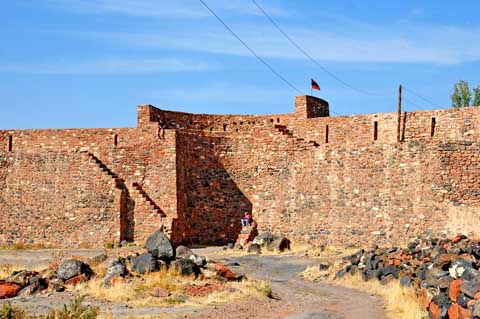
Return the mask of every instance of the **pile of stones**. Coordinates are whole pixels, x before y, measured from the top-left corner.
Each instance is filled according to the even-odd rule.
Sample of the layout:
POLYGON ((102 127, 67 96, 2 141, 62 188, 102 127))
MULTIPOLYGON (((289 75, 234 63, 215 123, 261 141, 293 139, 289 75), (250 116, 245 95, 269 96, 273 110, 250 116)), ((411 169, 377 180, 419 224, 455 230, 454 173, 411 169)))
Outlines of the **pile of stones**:
POLYGON ((201 276, 205 278, 210 278, 214 277, 220 280, 241 280, 243 275, 235 273, 225 266, 216 262, 209 260, 203 256, 199 256, 194 253, 186 246, 179 246, 174 248, 166 235, 160 230, 149 236, 146 242, 146 252, 138 255, 130 255, 125 258, 120 257, 113 261, 107 272, 104 282, 105 285, 109 285, 114 277, 124 277, 130 275, 128 269, 130 267, 131 272, 141 274, 157 272, 162 268, 168 268, 173 267, 179 271, 182 275, 193 275, 196 277, 201 276))
MULTIPOLYGON (((274 251, 278 251, 282 252, 286 250, 290 250, 290 240, 286 237, 280 234, 276 234, 269 232, 265 232, 258 234, 256 226, 256 223, 252 224, 253 225, 243 227, 241 232, 238 237, 235 245, 231 245, 230 248, 243 249, 250 253, 256 253, 261 254, 262 250, 274 251)), ((227 249, 228 245, 224 248, 227 249)))
POLYGON ((89 265, 81 261, 73 259, 69 259, 63 261, 56 270, 46 269, 39 272, 35 271, 22 270, 13 272, 11 276, 3 280, 0 280, 0 299, 10 298, 18 296, 30 296, 38 293, 51 292, 55 291, 60 292, 64 291, 66 285, 75 285, 81 282, 89 280, 94 275, 89 265))
POLYGON ((396 247, 384 248, 374 247, 368 250, 361 250, 343 259, 342 268, 336 273, 335 278, 341 278, 348 274, 361 276, 364 281, 379 280, 383 285, 393 280, 400 280, 401 286, 411 286, 417 289, 431 318, 480 318, 480 241, 471 240, 464 236, 460 235, 452 239, 425 238, 416 240, 408 244, 407 248, 400 248, 396 247))
POLYGON ((173 247, 167 236, 160 230, 153 234, 147 239, 145 252, 141 254, 134 252, 127 252, 109 259, 107 255, 100 255, 86 262, 74 259, 68 259, 61 262, 56 269, 46 269, 39 272, 25 270, 13 272, 11 276, 0 281, 0 299, 11 298, 18 296, 27 296, 42 293, 65 291, 65 287, 87 281, 97 276, 89 266, 103 264, 108 268, 103 280, 103 287, 107 288, 136 276, 160 271, 162 267, 167 269, 173 267, 183 275, 201 276, 205 278, 212 278, 222 281, 240 281, 244 275, 239 274, 222 264, 211 261, 204 257, 196 255, 186 246, 173 247))

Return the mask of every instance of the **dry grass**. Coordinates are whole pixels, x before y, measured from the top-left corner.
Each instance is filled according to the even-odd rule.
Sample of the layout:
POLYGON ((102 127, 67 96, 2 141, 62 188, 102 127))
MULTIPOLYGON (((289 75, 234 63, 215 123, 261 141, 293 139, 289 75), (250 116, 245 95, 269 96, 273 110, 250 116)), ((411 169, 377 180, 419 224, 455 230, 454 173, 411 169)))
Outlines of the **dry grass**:
POLYGON ((341 279, 333 280, 335 269, 339 269, 337 264, 326 270, 320 270, 318 266, 308 267, 301 275, 304 279, 312 281, 325 281, 332 284, 354 289, 370 294, 380 296, 385 302, 387 309, 387 314, 390 318, 401 319, 424 319, 429 317, 421 302, 421 298, 413 287, 402 287, 397 280, 393 281, 386 285, 381 285, 379 281, 373 280, 366 282, 361 279, 359 275, 351 276, 347 275, 341 279))
POLYGON ((421 319, 428 318, 428 314, 422 305, 420 296, 417 295, 416 290, 412 287, 402 287, 398 281, 393 281, 386 285, 382 285, 377 281, 374 280, 365 282, 358 276, 345 276, 345 277, 332 283, 341 285, 342 286, 355 289, 371 294, 377 295, 383 298, 386 304, 389 317, 399 319, 421 319))
POLYGON ((48 249, 54 249, 55 247, 50 245, 38 244, 29 244, 18 242, 11 244, 0 244, 0 250, 29 250, 48 249))
MULTIPOLYGON (((180 291, 184 286, 193 281, 193 277, 182 277, 177 270, 163 268, 158 272, 147 274, 141 277, 134 278, 116 283, 112 287, 108 288, 102 286, 103 280, 99 277, 76 287, 75 289, 85 296, 89 296, 104 300, 115 302, 126 302, 134 307, 171 305, 181 302, 174 297, 174 293, 180 291), (161 298, 151 297, 150 292, 155 288, 161 288, 166 289, 171 292, 173 297, 161 298)), ((100 269, 95 269, 98 274, 100 269)))
POLYGON ((73 289, 77 291, 83 296, 88 296, 113 302, 126 303, 133 307, 159 306, 198 305, 213 303, 223 303, 235 300, 252 298, 256 299, 271 296, 271 288, 267 282, 259 281, 248 281, 227 283, 224 290, 214 292, 204 297, 195 297, 187 298, 182 294, 185 288, 197 285, 214 284, 215 280, 204 280, 196 279, 192 276, 182 276, 179 270, 162 268, 160 272, 150 273, 142 276, 129 279, 116 283, 110 288, 103 287, 101 277, 79 285, 73 289), (162 298, 152 296, 151 293, 154 288, 162 288, 168 290, 171 296, 162 298))
POLYGON ((193 304, 218 304, 234 302, 235 301, 248 299, 251 300, 260 300, 272 297, 272 289, 269 282, 265 281, 257 281, 243 280, 242 282, 238 282, 230 283, 228 289, 216 292, 210 294, 205 297, 199 298, 190 302, 193 304))

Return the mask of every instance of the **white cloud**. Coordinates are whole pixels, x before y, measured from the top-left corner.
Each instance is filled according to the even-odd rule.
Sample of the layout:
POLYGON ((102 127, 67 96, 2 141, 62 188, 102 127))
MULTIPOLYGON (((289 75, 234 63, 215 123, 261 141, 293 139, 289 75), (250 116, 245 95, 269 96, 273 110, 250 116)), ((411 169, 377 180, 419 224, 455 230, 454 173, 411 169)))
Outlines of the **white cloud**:
MULTIPOLYGON (((421 63, 452 64, 480 60, 480 44, 470 41, 475 38, 480 30, 474 28, 464 29, 446 26, 423 26, 405 25, 393 31, 378 27, 377 32, 372 33, 370 28, 368 33, 363 33, 360 29, 350 36, 301 28, 289 29, 291 36, 309 52, 312 56, 321 61, 385 63, 421 63), (458 43, 469 43, 460 51, 458 43)), ((175 30, 168 34, 150 33, 100 32, 77 32, 68 34, 86 38, 112 42, 118 45, 141 47, 152 49, 173 49, 189 51, 195 51, 240 56, 248 56, 252 55, 240 43, 227 32, 205 28, 201 30, 187 31, 175 30)), ((289 42, 274 30, 266 28, 260 29, 255 26, 237 27, 243 39, 260 55, 264 57, 290 59, 306 59, 289 42)))
POLYGON ((6 63, 4 62, 0 63, 0 72, 5 73, 20 73, 41 74, 64 75, 99 74, 112 73, 165 73, 174 72, 197 71, 203 71, 208 69, 209 67, 206 63, 202 63, 183 61, 176 59, 105 59, 99 60, 72 62, 61 61, 42 63, 6 63))

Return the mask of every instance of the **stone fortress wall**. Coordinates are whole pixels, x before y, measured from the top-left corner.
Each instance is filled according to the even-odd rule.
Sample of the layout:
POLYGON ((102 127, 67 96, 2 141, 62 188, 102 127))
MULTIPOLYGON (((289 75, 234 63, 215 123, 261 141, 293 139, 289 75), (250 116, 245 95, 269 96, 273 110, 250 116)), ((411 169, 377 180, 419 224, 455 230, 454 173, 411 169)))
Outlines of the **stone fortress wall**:
POLYGON ((161 110, 150 105, 139 105, 137 128, 117 129, 23 130, 0 131, 0 244, 17 242, 74 247, 92 247, 125 240, 141 241, 161 226, 175 243, 221 244, 234 241, 240 230, 239 220, 245 211, 252 211, 260 229, 283 233, 291 239, 321 244, 344 245, 401 243, 418 235, 461 232, 478 235, 477 223, 480 213, 480 155, 478 143, 480 128, 480 109, 476 107, 402 113, 401 120, 401 141, 397 141, 397 113, 329 117, 328 103, 315 97, 302 96, 295 98, 295 112, 268 116, 190 114, 161 110), (164 137, 159 136, 159 120, 169 124, 164 137))

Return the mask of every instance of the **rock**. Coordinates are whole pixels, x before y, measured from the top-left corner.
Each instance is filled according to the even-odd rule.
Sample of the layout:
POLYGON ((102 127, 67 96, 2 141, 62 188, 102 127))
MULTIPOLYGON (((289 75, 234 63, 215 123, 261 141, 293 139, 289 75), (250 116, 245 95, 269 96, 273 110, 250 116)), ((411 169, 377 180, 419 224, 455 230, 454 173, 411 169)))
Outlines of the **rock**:
POLYGON ((261 234, 256 236, 253 241, 253 244, 256 244, 260 246, 265 246, 269 243, 273 241, 275 239, 273 234, 269 232, 265 232, 261 234))
POLYGON ((409 287, 411 286, 413 281, 411 277, 407 276, 402 276, 400 280, 400 285, 403 287, 409 287))
POLYGON ((460 287, 460 291, 467 296, 471 298, 473 298, 474 297, 476 293, 480 291, 480 282, 474 281, 465 281, 465 280, 461 283, 460 287))
POLYGON ((38 273, 24 270, 21 271, 15 272, 12 276, 8 277, 5 281, 12 283, 14 283, 22 287, 29 285, 29 279, 36 275, 38 273))
POLYGON ((480 283, 480 272, 472 268, 466 268, 463 272, 461 278, 464 281, 479 281, 480 283))
POLYGON ((328 263, 320 263, 318 267, 320 271, 324 271, 329 269, 331 265, 328 263))
POLYGON ((253 243, 249 245, 247 251, 249 253, 257 253, 257 254, 261 253, 261 246, 259 244, 253 243))
POLYGON ((110 286, 113 278, 124 277, 128 275, 129 275, 129 273, 126 264, 126 260, 123 258, 119 257, 118 259, 114 260, 110 266, 108 268, 105 276, 103 281, 103 285, 106 287, 110 286))
POLYGON ((461 307, 457 304, 452 304, 448 310, 448 318, 451 319, 470 319, 471 317, 471 312, 467 309, 465 309, 461 307))
POLYGON ((449 297, 452 302, 457 302, 458 299, 460 294, 460 287, 462 283, 462 280, 460 279, 456 279, 451 282, 450 285, 448 292, 449 297))
POLYGON ((228 243, 227 246, 228 249, 233 249, 235 245, 235 243, 228 243))
POLYGON ((472 314, 475 318, 479 318, 480 316, 480 301, 478 301, 474 304, 472 314))
POLYGON ((146 249, 153 257, 166 260, 170 260, 174 259, 175 255, 175 251, 168 238, 160 229, 153 234, 149 236, 146 242, 146 249))
POLYGON ((82 282, 84 282, 88 280, 87 276, 85 274, 81 274, 79 275, 78 275, 65 281, 65 285, 68 285, 75 286, 82 282))
POLYGON ((3 281, 0 281, 0 299, 12 298, 16 296, 18 294, 22 287, 20 285, 3 281))
POLYGON ((153 255, 147 252, 142 254, 137 257, 133 258, 132 263, 132 271, 142 274, 159 271, 159 265, 157 261, 153 255))
POLYGON ((157 298, 165 298, 169 296, 170 294, 168 290, 163 288, 157 287, 155 289, 154 287, 150 293, 151 296, 157 298))
POLYGON ((193 253, 190 248, 189 248, 185 246, 181 245, 176 248, 176 252, 175 256, 178 258, 184 258, 188 259, 193 253))
POLYGON ((65 281, 69 279, 82 274, 86 274, 87 276, 91 275, 92 271, 88 265, 78 260, 70 259, 71 260, 66 260, 62 262, 57 271, 58 277, 65 281))
POLYGON ((468 307, 468 302, 472 299, 468 297, 461 293, 460 293, 458 297, 457 302, 461 307, 466 308, 468 307))
POLYGON ((449 273, 452 278, 456 279, 461 278, 462 275, 467 268, 472 268, 472 263, 471 261, 467 261, 463 259, 458 259, 452 263, 449 269, 449 273))
POLYGON ((195 254, 192 253, 189 257, 188 259, 192 261, 196 266, 200 267, 204 267, 206 264, 206 258, 203 256, 199 256, 195 254))
POLYGON ((59 278, 50 278, 49 283, 49 287, 53 290, 57 292, 60 292, 64 290, 64 282, 59 278))
POLYGON ((290 240, 283 236, 279 236, 279 237, 275 239, 267 245, 267 248, 270 250, 274 250, 282 252, 286 250, 290 250, 290 240))
POLYGON ((177 259, 171 263, 171 267, 173 267, 179 271, 182 275, 198 275, 200 272, 197 265, 191 260, 189 259, 177 259))
POLYGON ((221 264, 216 263, 214 266, 218 276, 219 276, 226 279, 226 280, 231 281, 239 280, 244 276, 235 274, 234 272, 227 267, 221 264))

